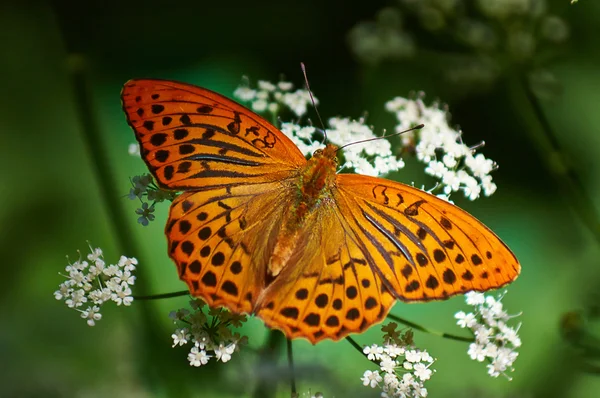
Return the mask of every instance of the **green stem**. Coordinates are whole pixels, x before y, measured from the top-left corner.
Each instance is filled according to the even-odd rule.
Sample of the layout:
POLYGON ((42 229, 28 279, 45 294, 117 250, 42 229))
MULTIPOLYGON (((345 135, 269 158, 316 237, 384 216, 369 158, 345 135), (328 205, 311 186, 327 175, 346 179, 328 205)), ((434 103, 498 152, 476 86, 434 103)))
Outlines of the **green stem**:
POLYGON ((530 87, 525 77, 519 76, 512 79, 512 88, 511 92, 517 103, 522 102, 528 103, 535 118, 529 121, 530 127, 528 131, 546 163, 547 167, 556 179, 563 194, 584 225, 589 229, 596 241, 600 244, 600 219, 593 202, 576 172, 565 159, 565 153, 537 97, 530 87))
POLYGON ((367 357, 366 353, 365 355, 363 351, 363 350, 360 346, 352 337, 348 336, 345 339, 359 352, 364 356, 367 357))
POLYGON ((255 398, 271 398, 275 396, 277 385, 277 374, 275 373, 277 361, 278 352, 284 340, 284 335, 279 331, 270 329, 266 344, 261 351, 259 364, 258 367, 259 381, 252 396, 255 398))
POLYGON ((474 338, 470 337, 466 337, 454 335, 426 328, 420 325, 404 319, 392 314, 388 314, 388 318, 401 323, 413 329, 417 330, 434 335, 445 338, 458 341, 469 342, 469 343, 474 342, 474 338))
MULTIPOLYGON (((113 232, 121 252, 130 255, 135 255, 142 263, 146 263, 140 256, 140 251, 133 237, 133 233, 119 198, 123 196, 117 189, 118 185, 112 172, 113 166, 108 157, 108 151, 103 141, 102 134, 94 116, 91 91, 89 85, 85 57, 78 55, 71 55, 71 67, 70 74, 77 114, 81 127, 81 132, 99 189, 100 194, 113 228, 113 232)), ((160 335, 161 329, 155 326, 159 323, 151 307, 140 303, 137 307, 144 327, 136 327, 136 339, 141 347, 152 347, 152 353, 143 348, 138 351, 147 357, 136 361, 139 365, 138 371, 147 381, 149 385, 154 387, 158 390, 168 390, 167 395, 182 397, 191 396, 188 387, 184 384, 177 381, 177 372, 171 367, 167 367, 160 365, 165 361, 157 361, 157 358, 169 358, 174 355, 169 349, 168 344, 164 344, 164 336, 160 335)), ((136 272, 136 291, 146 293, 151 290, 148 276, 142 272, 136 272)))
POLYGON ((189 290, 184 290, 186 291, 181 291, 169 293, 150 295, 140 296, 134 295, 133 298, 135 300, 148 300, 163 299, 177 297, 189 295, 189 290))
POLYGON ((291 396, 293 397, 297 393, 296 388, 295 376, 294 367, 293 357, 292 342, 290 339, 287 339, 287 347, 288 361, 290 378, 291 390, 291 396))

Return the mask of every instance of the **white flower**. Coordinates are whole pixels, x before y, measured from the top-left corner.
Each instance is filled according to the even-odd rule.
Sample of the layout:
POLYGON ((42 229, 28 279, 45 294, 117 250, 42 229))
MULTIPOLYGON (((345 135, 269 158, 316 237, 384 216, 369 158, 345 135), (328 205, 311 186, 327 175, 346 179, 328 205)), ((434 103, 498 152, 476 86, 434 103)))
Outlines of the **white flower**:
POLYGON ((475 314, 471 313, 465 314, 465 312, 461 311, 455 314, 455 318, 458 319, 458 320, 457 324, 462 328, 466 328, 466 327, 470 328, 476 324, 475 314))
POLYGON ((252 109, 257 112, 262 112, 266 110, 268 106, 268 102, 267 101, 262 99, 259 99, 253 102, 252 103, 252 109))
POLYGON ((73 290, 67 282, 63 283, 59 285, 59 290, 55 291, 54 293, 55 299, 60 300, 62 300, 70 296, 70 295, 73 290))
POLYGON ((175 334, 174 332, 171 336, 173 340, 173 344, 172 347, 179 346, 177 345, 182 346, 188 343, 188 340, 191 336, 187 328, 179 328, 181 329, 176 329, 175 334))
POLYGON ((372 371, 368 370, 366 371, 365 371, 361 380, 363 381, 363 385, 365 386, 369 386, 372 388, 376 388, 381 381, 384 379, 380 376, 378 371, 372 371))
POLYGON ((293 84, 290 82, 281 81, 277 83, 277 88, 282 91, 289 91, 293 88, 293 84))
POLYGON ((251 89, 248 87, 239 86, 234 92, 233 95, 237 98, 244 102, 248 102, 253 100, 256 96, 256 90, 251 89))
POLYGON ((129 258, 125 256, 121 256, 117 265, 119 268, 123 268, 124 271, 128 271, 131 272, 135 270, 138 263, 137 259, 132 257, 133 258, 129 258))
POLYGON ((482 304, 485 302, 485 298, 484 294, 478 292, 472 291, 465 294, 466 302, 468 305, 472 305, 474 306, 482 304))
POLYGON ((477 325, 477 328, 474 328, 474 332, 476 339, 477 343, 484 345, 487 344, 494 332, 492 328, 489 328, 483 325, 477 325))
POLYGON ((390 357, 386 355, 384 355, 380 363, 380 366, 383 371, 387 373, 394 373, 397 365, 396 361, 394 360, 390 357))
POLYGON ((102 314, 99 313, 100 308, 97 306, 92 306, 94 307, 89 307, 84 311, 81 312, 81 317, 87 319, 87 324, 90 326, 94 326, 96 321, 100 320, 102 318, 102 314))
POLYGON ((471 170, 476 177, 482 178, 488 174, 493 170, 494 166, 494 162, 490 159, 486 159, 483 154, 478 154, 475 156, 465 156, 465 163, 471 170))
POLYGON ((447 174, 448 170, 444 163, 437 161, 430 161, 425 169, 425 173, 426 173, 435 177, 442 177, 446 172, 447 174))
POLYGON ((231 359, 231 355, 234 353, 235 349, 235 343, 232 343, 226 346, 222 343, 220 343, 218 347, 214 349, 215 355, 217 360, 221 360, 223 363, 227 362, 231 359))
POLYGON ((129 155, 138 157, 141 156, 140 153, 140 147, 138 143, 130 143, 128 147, 128 153, 129 155))
POLYGON ((366 347, 363 349, 363 353, 368 356, 366 357, 370 360, 379 360, 384 351, 383 348, 375 344, 374 343, 371 347, 366 347))
POLYGON ((471 343, 469 347, 468 353, 471 359, 479 361, 477 362, 482 362, 485 358, 486 356, 484 351, 484 347, 480 344, 475 343, 471 343))
POLYGON ((418 363, 414 365, 414 375, 423 381, 429 380, 431 376, 432 372, 425 364, 421 363, 418 363))
POLYGON ((122 282, 115 290, 112 296, 112 300, 119 305, 123 304, 123 305, 127 306, 131 305, 132 301, 133 301, 133 297, 131 297, 132 292, 129 286, 126 282, 122 282))
POLYGON ((422 354, 420 351, 416 350, 408 350, 410 351, 406 351, 405 356, 407 361, 410 362, 414 363, 419 362, 422 360, 422 354))
POLYGON ((278 88, 272 83, 267 81, 261 80, 260 79, 257 83, 259 90, 270 92, 274 91, 278 88))
POLYGON ((394 358, 401 355, 404 355, 405 351, 405 348, 398 345, 394 343, 395 344, 389 344, 385 345, 384 350, 384 352, 390 356, 392 358, 394 358))
POLYGON ((117 278, 118 282, 123 282, 128 284, 129 285, 133 285, 135 281, 136 277, 132 275, 130 271, 127 271, 119 270, 115 273, 114 277, 117 278))
POLYGON ((482 182, 481 183, 484 193, 486 196, 490 196, 495 192, 497 188, 496 184, 492 182, 492 177, 488 175, 482 178, 482 182))
POLYGON ((85 291, 82 289, 78 289, 80 290, 75 290, 71 295, 65 302, 69 308, 75 308, 80 306, 87 302, 87 298, 85 295, 85 291))
POLYGON ((201 349, 200 350, 197 346, 193 346, 188 355, 188 360, 191 366, 199 367, 203 365, 206 365, 211 357, 205 350, 201 349))

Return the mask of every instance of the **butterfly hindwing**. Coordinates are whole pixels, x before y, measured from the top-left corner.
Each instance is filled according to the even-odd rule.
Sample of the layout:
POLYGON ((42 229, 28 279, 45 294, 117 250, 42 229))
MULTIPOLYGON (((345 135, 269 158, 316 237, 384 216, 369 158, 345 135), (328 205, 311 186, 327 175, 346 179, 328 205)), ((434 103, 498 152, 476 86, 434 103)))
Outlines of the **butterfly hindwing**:
POLYGON ((304 337, 315 343, 325 338, 338 340, 351 333, 363 331, 373 324, 382 321, 395 301, 393 296, 376 271, 375 266, 364 253, 354 233, 345 221, 346 214, 341 214, 335 206, 323 206, 315 216, 307 221, 297 242, 298 256, 293 258, 282 272, 265 291, 257 309, 257 314, 269 326, 283 330, 288 337, 304 337))
POLYGON ((201 297, 211 306, 227 306, 230 310, 240 313, 252 313, 256 302, 265 284, 267 258, 274 242, 272 236, 278 232, 286 198, 279 184, 267 183, 266 184, 241 186, 186 192, 177 197, 172 204, 166 230, 169 247, 169 254, 176 264, 179 272, 180 279, 186 282, 193 296, 201 297))

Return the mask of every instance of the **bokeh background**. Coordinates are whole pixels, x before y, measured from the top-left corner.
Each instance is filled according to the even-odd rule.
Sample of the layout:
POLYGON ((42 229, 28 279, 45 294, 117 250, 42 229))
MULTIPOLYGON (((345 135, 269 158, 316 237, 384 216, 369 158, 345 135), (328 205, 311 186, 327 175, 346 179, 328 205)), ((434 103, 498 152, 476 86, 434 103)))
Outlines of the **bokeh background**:
MULTIPOLYGON (((568 0, 451 0, 342 2, 240 1, 3 1, 0 7, 1 78, 0 103, 0 260, 2 266, 0 316, 0 397, 184 397, 289 396, 284 347, 281 342, 265 357, 267 331, 258 320, 250 320, 244 331, 250 338, 250 346, 227 363, 192 369, 187 363, 185 348, 171 349, 172 324, 166 314, 186 304, 185 298, 103 309, 104 318, 92 329, 75 312, 53 298, 68 256, 77 258, 77 250, 87 251, 87 241, 104 249, 108 263, 122 254, 139 258, 139 281, 134 292, 161 293, 183 289, 168 257, 162 229, 169 205, 158 207, 157 221, 145 228, 136 223, 135 203, 127 200, 129 177, 146 172, 143 162, 126 151, 134 139, 120 108, 119 92, 125 80, 140 77, 175 79, 200 85, 230 96, 243 75, 277 82, 281 75, 301 87, 300 61, 305 62, 323 117, 369 115, 368 122, 380 130, 393 128, 393 117, 383 111, 383 103, 395 96, 423 90, 429 100, 439 99, 450 107, 452 122, 462 127, 466 143, 487 142, 482 152, 501 166, 493 175, 499 189, 492 197, 469 202, 456 196, 456 202, 490 226, 512 248, 522 263, 523 271, 503 301, 511 313, 522 312, 522 346, 512 381, 488 378, 484 364, 469 360, 466 344, 416 332, 416 343, 437 358, 434 377, 427 383, 431 397, 599 397, 598 342, 593 340, 600 288, 600 161, 600 2, 585 0, 571 6, 568 0)), ((321 392, 327 397, 376 397, 379 392, 362 386, 360 376, 373 366, 344 341, 313 346, 304 341, 294 341, 298 393, 321 392)), ((467 307, 461 297, 442 302, 394 306, 393 313, 435 329, 458 334, 452 314, 467 307)), ((409 160, 407 171, 397 175, 402 182, 418 181, 422 176, 409 160)), ((363 345, 380 341, 379 326, 355 338, 363 345)))

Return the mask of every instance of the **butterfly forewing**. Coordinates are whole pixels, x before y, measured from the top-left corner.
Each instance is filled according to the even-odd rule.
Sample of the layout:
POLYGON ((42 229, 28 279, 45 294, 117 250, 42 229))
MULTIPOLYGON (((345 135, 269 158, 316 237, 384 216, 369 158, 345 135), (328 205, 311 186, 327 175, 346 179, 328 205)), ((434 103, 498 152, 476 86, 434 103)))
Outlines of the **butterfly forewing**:
POLYGON ((361 175, 343 174, 338 176, 338 200, 341 212, 348 217, 351 227, 359 238, 363 247, 373 258, 378 272, 397 298, 406 301, 422 301, 445 298, 472 290, 483 291, 503 286, 515 279, 520 271, 520 266, 514 255, 497 236, 472 216, 452 204, 415 188, 391 181, 361 175))
POLYGON ((142 156, 152 173, 163 186, 173 189, 196 189, 242 183, 251 184, 284 179, 291 170, 295 170, 306 162, 304 156, 290 140, 264 119, 238 104, 209 90, 181 83, 158 80, 131 80, 125 84, 122 94, 123 108, 140 144, 142 156))

